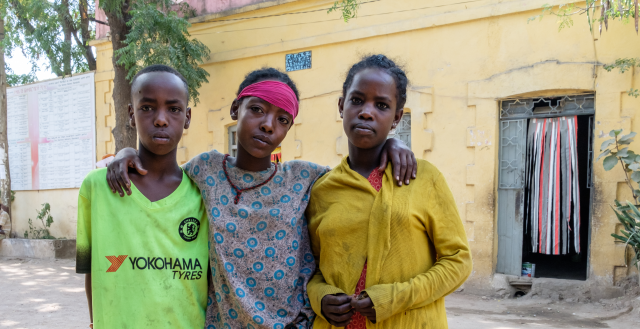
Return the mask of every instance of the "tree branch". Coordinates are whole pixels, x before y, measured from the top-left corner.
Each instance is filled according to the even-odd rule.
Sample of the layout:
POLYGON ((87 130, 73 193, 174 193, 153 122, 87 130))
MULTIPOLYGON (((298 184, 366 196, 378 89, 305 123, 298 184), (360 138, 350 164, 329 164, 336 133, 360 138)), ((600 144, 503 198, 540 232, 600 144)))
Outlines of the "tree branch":
POLYGON ((76 30, 72 30, 71 33, 74 38, 74 39, 78 45, 84 48, 86 48, 84 44, 78 37, 77 32, 76 30))
MULTIPOLYGON (((631 189, 632 195, 634 199, 636 204, 638 204, 638 196, 636 196, 636 194, 631 182, 630 178, 625 167, 625 163, 623 161, 621 157, 617 157, 620 162, 621 165, 625 175, 625 181, 630 189, 631 189)), ((618 153, 620 151, 618 141, 618 137, 617 134, 615 137, 616 149, 618 153)))
POLYGON ((106 22, 99 20, 96 19, 92 17, 89 17, 88 19, 93 22, 108 26, 110 25, 106 22))
POLYGON ((87 0, 80 0, 78 3, 78 9, 80 13, 80 31, 82 38, 82 45, 85 49, 85 57, 90 70, 96 70, 96 60, 91 48, 88 43, 91 37, 91 33, 89 29, 89 22, 91 17, 88 14, 88 7, 87 0))

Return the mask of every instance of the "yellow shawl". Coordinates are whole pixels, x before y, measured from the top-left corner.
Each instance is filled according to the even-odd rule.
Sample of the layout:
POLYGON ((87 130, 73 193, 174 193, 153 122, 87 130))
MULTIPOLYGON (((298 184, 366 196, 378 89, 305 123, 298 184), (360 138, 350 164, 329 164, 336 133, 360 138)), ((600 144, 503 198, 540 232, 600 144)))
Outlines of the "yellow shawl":
POLYGON ((313 252, 319 269, 307 286, 311 306, 318 315, 314 324, 315 329, 332 328, 321 314, 321 300, 325 295, 341 293, 353 294, 365 262, 367 261, 366 291, 373 301, 377 319, 376 325, 367 320, 367 328, 448 328, 443 297, 458 288, 470 274, 472 266, 471 256, 464 228, 460 219, 454 199, 441 173, 427 161, 418 160, 417 178, 408 186, 399 187, 394 184, 390 164, 385 172, 380 192, 376 191, 365 177, 350 169, 346 156, 340 165, 319 179, 312 188, 310 202, 306 212, 313 252))

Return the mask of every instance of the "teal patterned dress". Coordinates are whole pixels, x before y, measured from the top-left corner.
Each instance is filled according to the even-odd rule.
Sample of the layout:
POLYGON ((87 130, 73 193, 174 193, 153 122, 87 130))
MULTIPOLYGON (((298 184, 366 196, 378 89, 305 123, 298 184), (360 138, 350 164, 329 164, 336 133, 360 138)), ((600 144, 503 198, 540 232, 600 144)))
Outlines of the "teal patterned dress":
MULTIPOLYGON (((189 161, 185 167, 188 175, 199 187, 206 205, 210 225, 209 252, 213 286, 210 288, 205 329, 264 328, 274 329, 295 328, 310 328, 315 316, 308 301, 306 286, 315 269, 315 263, 311 252, 306 219, 304 213, 308 203, 311 188, 316 179, 327 172, 329 168, 303 161, 292 161, 277 165, 277 173, 268 183, 258 188, 242 192, 238 204, 233 204, 236 193, 229 183, 222 167, 224 155, 214 150, 200 155, 189 161)), ((260 172, 245 171, 227 163, 227 173, 234 184, 240 189, 254 186, 267 180, 276 169, 276 164, 272 164, 271 169, 260 172)))

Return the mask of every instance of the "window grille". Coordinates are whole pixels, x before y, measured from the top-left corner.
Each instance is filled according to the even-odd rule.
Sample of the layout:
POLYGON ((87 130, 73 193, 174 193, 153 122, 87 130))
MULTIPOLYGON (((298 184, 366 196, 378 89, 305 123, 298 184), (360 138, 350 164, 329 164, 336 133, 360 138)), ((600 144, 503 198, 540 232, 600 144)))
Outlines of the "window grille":
POLYGON ((395 130, 390 137, 399 139, 405 143, 411 149, 411 113, 405 113, 402 117, 395 130))
POLYGON ((574 115, 587 115, 595 113, 595 95, 591 94, 586 94, 582 95, 570 95, 558 97, 547 97, 503 100, 501 103, 500 114, 500 119, 544 118, 574 115))
POLYGON ((519 189, 523 188, 524 184, 525 146, 526 148, 526 120, 510 120, 500 122, 500 140, 499 183, 499 188, 508 189, 519 189))
POLYGON ((228 152, 231 156, 236 157, 237 155, 237 147, 238 143, 237 138, 237 125, 233 125, 233 126, 228 127, 228 131, 229 145, 228 152))

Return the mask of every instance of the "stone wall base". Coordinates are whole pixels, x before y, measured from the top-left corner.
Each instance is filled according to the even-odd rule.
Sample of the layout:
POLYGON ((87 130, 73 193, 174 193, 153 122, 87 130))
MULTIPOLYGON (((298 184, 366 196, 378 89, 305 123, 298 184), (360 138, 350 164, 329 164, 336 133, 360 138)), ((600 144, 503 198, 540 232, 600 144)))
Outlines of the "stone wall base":
POLYGON ((624 289, 621 287, 600 283, 594 280, 581 281, 577 280, 554 279, 548 278, 526 278, 501 274, 495 274, 492 282, 493 296, 504 298, 513 298, 517 291, 521 291, 526 294, 524 298, 531 298, 533 297, 546 298, 558 301, 563 300, 570 302, 585 302, 592 301, 596 302, 601 300, 622 297, 625 293, 624 289))
POLYGON ((49 259, 73 259, 76 255, 76 240, 62 240, 34 239, 2 239, 0 242, 0 257, 13 257, 26 258, 49 259))

